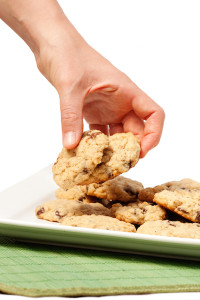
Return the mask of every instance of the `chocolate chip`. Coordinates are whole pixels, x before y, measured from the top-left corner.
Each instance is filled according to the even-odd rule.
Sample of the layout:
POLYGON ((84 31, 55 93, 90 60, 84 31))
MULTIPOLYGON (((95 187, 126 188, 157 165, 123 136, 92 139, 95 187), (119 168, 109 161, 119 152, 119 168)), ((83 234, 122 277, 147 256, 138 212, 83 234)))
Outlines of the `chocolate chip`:
POLYGON ((83 168, 82 173, 87 174, 89 173, 89 170, 87 168, 83 168))
POLYGON ((148 210, 144 207, 142 210, 143 213, 146 213, 147 211, 148 210))
POLYGON ((127 187, 123 189, 125 190, 124 191, 130 195, 130 196, 134 196, 135 195, 134 191, 130 188, 132 187, 127 187))
POLYGON ((200 222, 200 211, 197 211, 196 219, 194 219, 198 222, 200 222))
POLYGON ((90 137, 93 138, 94 138, 102 133, 100 132, 94 132, 96 133, 91 133, 90 137))
POLYGON ((78 200, 82 202, 85 198, 84 196, 81 196, 78 200))
POLYGON ((97 164, 96 169, 102 166, 103 165, 102 161, 101 163, 97 164))
POLYGON ((130 162, 127 162, 123 165, 127 168, 130 169, 132 166, 132 161, 128 161, 130 162))
POLYGON ((55 215, 61 218, 63 217, 57 209, 55 212, 55 215))
POLYGON ((100 132, 96 132, 86 131, 85 134, 84 132, 82 137, 88 136, 93 139, 98 135, 103 134, 100 132))
POLYGON ((82 134, 82 138, 87 137, 85 136, 90 136, 90 131, 87 131, 82 134))
POLYGON ((185 210, 179 207, 178 206, 177 210, 186 214, 187 214, 189 213, 185 210))
POLYGON ((111 172, 108 173, 108 178, 112 178, 113 177, 113 173, 111 172))
POLYGON ((176 225, 170 221, 168 222, 170 226, 176 227, 176 225))
POLYGON ((132 161, 129 161, 128 166, 129 166, 129 170, 132 166, 132 161))
POLYGON ((44 213, 45 209, 44 211, 44 207, 42 207, 38 212, 37 210, 37 215, 39 215, 43 213, 44 213))
POLYGON ((182 187, 181 190, 185 190, 186 191, 191 192, 191 189, 186 188, 182 187))

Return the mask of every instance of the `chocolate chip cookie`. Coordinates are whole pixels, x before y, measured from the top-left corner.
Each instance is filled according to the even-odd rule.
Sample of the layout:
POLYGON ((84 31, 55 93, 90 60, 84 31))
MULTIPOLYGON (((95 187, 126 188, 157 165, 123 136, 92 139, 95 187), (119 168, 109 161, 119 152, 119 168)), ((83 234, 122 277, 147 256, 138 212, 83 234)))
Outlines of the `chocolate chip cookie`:
POLYGON ((115 178, 105 182, 102 184, 94 183, 87 186, 86 190, 86 194, 92 196, 98 197, 98 198, 116 201, 116 200, 124 202, 132 201, 136 199, 138 194, 143 188, 143 187, 142 183, 126 178, 122 176, 119 176, 115 178))
POLYGON ((103 215, 110 216, 110 210, 99 203, 92 203, 88 204, 77 200, 56 199, 58 200, 49 201, 40 205, 37 207, 35 212, 37 217, 41 219, 43 219, 54 222, 58 222, 64 217, 78 216, 95 214, 96 215, 103 215))
POLYGON ((82 185, 90 183, 90 177, 94 170, 102 161, 104 150, 108 148, 109 144, 108 137, 99 131, 94 130, 92 131, 88 131, 84 133, 80 142, 78 146, 74 149, 70 150, 63 148, 57 159, 57 162, 54 164, 52 169, 55 182, 62 188, 65 190, 74 186, 75 185, 82 185))
POLYGON ((158 220, 156 221, 149 221, 140 226, 137 230, 137 233, 165 236, 175 237, 188 238, 194 238, 199 239, 200 237, 200 224, 192 223, 183 223, 178 221, 158 220))
POLYGON ((63 189, 67 189, 76 185, 86 185, 92 183, 101 183, 111 179, 127 171, 131 168, 135 166, 139 158, 140 152, 140 144, 138 138, 131 133, 118 133, 109 137, 97 130, 85 132, 78 146, 72 150, 63 149, 53 167, 53 173, 55 182, 63 189))
POLYGON ((146 202, 142 202, 138 200, 129 204, 124 206, 120 204, 114 204, 111 209, 111 214, 119 220, 135 224, 140 225, 150 220, 162 220, 166 218, 166 213, 165 209, 164 209, 158 205, 154 205, 150 203, 146 202))
POLYGON ((164 190, 161 192, 155 194, 154 199, 153 201, 158 204, 180 215, 185 218, 194 222, 200 222, 200 190, 186 190, 180 189, 178 190, 171 191, 167 190, 164 190))
POLYGON ((191 179, 187 178, 186 178, 179 181, 173 181, 158 185, 152 188, 150 187, 144 189, 139 192, 138 198, 143 201, 153 202, 154 196, 155 194, 164 190, 168 190, 172 191, 179 190, 193 190, 197 191, 200 190, 200 183, 191 179))
POLYGON ((56 190, 55 195, 57 199, 77 200, 78 200, 84 203, 92 203, 99 202, 101 201, 97 198, 93 196, 90 196, 86 194, 86 186, 74 186, 73 188, 66 190, 62 190, 64 189, 59 188, 56 190))
POLYGON ((79 227, 91 228, 109 230, 118 231, 131 232, 135 233, 136 231, 135 227, 134 225, 123 222, 108 216, 94 215, 89 215, 91 216, 85 215, 81 215, 83 216, 77 216, 67 217, 63 218, 61 224, 63 225, 79 227))

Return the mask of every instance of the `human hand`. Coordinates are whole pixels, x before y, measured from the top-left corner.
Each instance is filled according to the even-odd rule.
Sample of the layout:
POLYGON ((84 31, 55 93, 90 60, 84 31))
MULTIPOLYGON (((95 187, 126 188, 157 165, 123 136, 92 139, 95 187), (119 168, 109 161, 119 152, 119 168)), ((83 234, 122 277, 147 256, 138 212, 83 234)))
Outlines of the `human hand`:
POLYGON ((164 110, 158 105, 140 89, 123 73, 117 69, 107 60, 98 53, 87 44, 72 25, 64 14, 56 0, 31 1, 28 6, 26 0, 0 0, 0 17, 23 38, 32 50, 35 56, 39 70, 52 84, 57 89, 60 99, 63 144, 66 148, 71 149, 75 147, 79 142, 81 138, 83 127, 83 116, 89 124, 91 129, 99 129, 107 134, 113 134, 117 132, 132 132, 139 137, 141 144, 141 157, 144 157, 149 150, 157 145, 161 136, 164 120, 164 110))
POLYGON ((63 145, 69 149, 73 148, 79 143, 82 133, 83 116, 89 124, 91 129, 98 129, 107 134, 113 134, 119 132, 131 132, 138 136, 141 142, 141 151, 140 158, 144 157, 148 151, 159 143, 164 121, 164 111, 149 97, 130 80, 126 75, 118 70, 107 60, 84 42, 80 40, 80 44, 69 51, 69 43, 65 45, 62 40, 62 45, 56 47, 56 51, 52 48, 43 54, 45 58, 45 62, 40 58, 38 65, 41 71, 56 88, 60 97, 61 116, 63 139, 63 145), (65 53, 72 53, 70 56, 65 53), (49 61, 46 57, 50 57, 49 61))

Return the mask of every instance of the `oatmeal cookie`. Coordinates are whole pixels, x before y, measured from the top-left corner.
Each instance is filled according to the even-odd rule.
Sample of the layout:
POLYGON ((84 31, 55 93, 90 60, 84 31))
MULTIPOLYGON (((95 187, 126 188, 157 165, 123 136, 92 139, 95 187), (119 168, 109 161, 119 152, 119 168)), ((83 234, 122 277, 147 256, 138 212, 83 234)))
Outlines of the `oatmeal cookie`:
POLYGON ((151 187, 141 190, 138 196, 139 199, 143 201, 153 202, 154 196, 155 194, 164 190, 168 190, 172 191, 179 190, 191 190, 200 191, 200 183, 191 179, 187 178, 186 178, 179 181, 173 181, 158 185, 152 188, 151 187))
POLYGON ((186 190, 181 189, 172 191, 168 190, 164 190, 161 192, 155 194, 154 198, 154 202, 180 215, 185 218, 194 222, 200 222, 200 190, 186 190))
POLYGON ((97 130, 93 130, 85 132, 78 146, 72 150, 63 149, 53 167, 53 173, 55 182, 63 189, 67 189, 76 185, 86 185, 92 183, 101 183, 111 179, 127 171, 137 163, 140 153, 140 144, 138 138, 131 133, 117 133, 109 137, 97 130))
POLYGON ((57 162, 54 164, 52 169, 55 182, 62 188, 66 190, 76 185, 83 185, 89 183, 88 181, 95 168, 101 163, 104 151, 109 146, 108 137, 96 129, 92 131, 88 131, 84 133, 80 142, 78 146, 74 149, 70 150, 63 148, 57 159, 57 162))
POLYGON ((77 216, 67 217, 63 218, 61 224, 63 225, 79 227, 91 228, 109 230, 118 231, 131 232, 135 233, 136 231, 135 227, 134 225, 123 222, 108 216, 94 215, 89 215, 91 216, 85 215, 81 215, 83 216, 77 216))
POLYGON ((178 221, 158 220, 156 221, 149 221, 140 226, 137 230, 137 233, 165 236, 175 237, 188 238, 194 238, 199 239, 200 237, 200 224, 192 223, 183 223, 178 221))
POLYGON ((110 216, 110 210, 99 203, 92 203, 88 204, 77 200, 56 199, 58 200, 49 201, 45 203, 40 205, 37 207, 35 212, 37 217, 41 219, 45 219, 45 220, 58 222, 64 217, 78 216, 85 215, 93 215, 91 214, 99 215, 103 215, 110 216))
POLYGON ((86 193, 86 186, 74 186, 73 188, 66 190, 62 190, 64 189, 59 188, 55 191, 55 195, 57 199, 77 200, 81 201, 84 203, 91 203, 100 202, 100 200, 99 199, 95 197, 89 196, 86 193))
POLYGON ((115 201, 116 200, 120 201, 125 202, 131 201, 136 199, 138 194, 143 188, 143 187, 142 183, 126 178, 122 176, 119 176, 115 178, 105 182, 102 184, 95 183, 88 185, 86 191, 87 195, 94 196, 103 199, 111 200, 115 201))
POLYGON ((138 200, 138 201, 127 204, 129 205, 123 206, 120 204, 114 204, 111 209, 112 216, 116 217, 119 220, 124 221, 126 222, 140 225, 150 220, 162 220, 166 218, 166 213, 165 209, 164 209, 158 205, 154 205, 150 203, 146 202, 142 202, 138 200))

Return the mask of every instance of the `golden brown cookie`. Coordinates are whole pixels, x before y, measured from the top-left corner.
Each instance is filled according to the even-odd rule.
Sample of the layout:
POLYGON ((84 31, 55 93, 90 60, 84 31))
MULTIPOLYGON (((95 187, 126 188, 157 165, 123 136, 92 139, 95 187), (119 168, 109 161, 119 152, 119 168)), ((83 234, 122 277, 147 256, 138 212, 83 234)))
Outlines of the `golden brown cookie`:
POLYGON ((81 201, 84 203, 91 203, 100 202, 98 198, 90 196, 89 197, 86 193, 86 186, 74 186, 73 188, 66 190, 64 190, 60 188, 57 189, 55 193, 56 198, 59 199, 76 200, 81 201))
POLYGON ((58 200, 49 201, 42 204, 37 207, 35 213, 36 211, 36 216, 41 219, 44 219, 50 221, 55 221, 59 222, 63 217, 77 216, 86 215, 90 215, 94 214, 99 215, 103 215, 110 216, 110 210, 99 203, 92 203, 88 204, 77 200, 56 199, 58 200))
POLYGON ((87 195, 94 196, 98 198, 116 201, 116 200, 124 202, 132 201, 136 199, 138 194, 143 188, 143 187, 142 183, 126 178, 122 176, 119 176, 115 178, 105 182, 101 184, 95 183, 88 185, 86 191, 87 195))
POLYGON ((166 213, 165 209, 164 209, 158 205, 154 205, 150 203, 146 202, 142 202, 138 200, 127 205, 123 206, 120 204, 114 204, 111 209, 112 216, 116 217, 119 220, 124 221, 126 222, 140 225, 150 220, 162 220, 166 218, 166 213))
POLYGON ((123 222, 108 216, 94 215, 89 215, 91 216, 85 215, 81 215, 83 216, 77 216, 67 217, 63 218, 61 224, 63 225, 79 227, 91 228, 109 230, 118 231, 131 232, 135 233, 136 231, 135 227, 134 225, 123 222))
POLYGON ((154 198, 154 202, 180 215, 185 218, 194 222, 200 222, 200 190, 186 190, 181 189, 172 191, 166 190, 164 190, 161 192, 155 194, 154 198))
POLYGON ((62 188, 66 190, 76 185, 82 185, 87 184, 89 180, 91 175, 96 167, 102 162, 102 158, 105 150, 109 146, 108 137, 99 131, 95 130, 83 133, 82 138, 78 146, 74 149, 70 150, 63 148, 57 159, 57 162, 54 164, 52 169, 55 182, 62 188))
POLYGON ((199 239, 200 237, 200 224, 192 223, 183 223, 178 221, 158 220, 156 221, 149 221, 140 226, 137 230, 137 233, 148 234, 153 235, 168 236, 173 237, 190 238, 199 239))
POLYGON ((168 190, 172 191, 179 190, 200 190, 200 183, 191 179, 187 178, 186 178, 179 181, 173 181, 158 185, 152 188, 151 187, 141 190, 138 196, 139 199, 143 201, 152 202, 153 202, 154 196, 155 194, 164 190, 168 190))
POLYGON ((84 185, 92 183, 101 183, 113 178, 127 171, 137 163, 140 153, 140 144, 138 138, 131 133, 118 133, 109 137, 97 130, 85 132, 78 146, 72 150, 63 149, 53 167, 53 173, 55 182, 62 188, 66 190, 76 185, 84 185))

